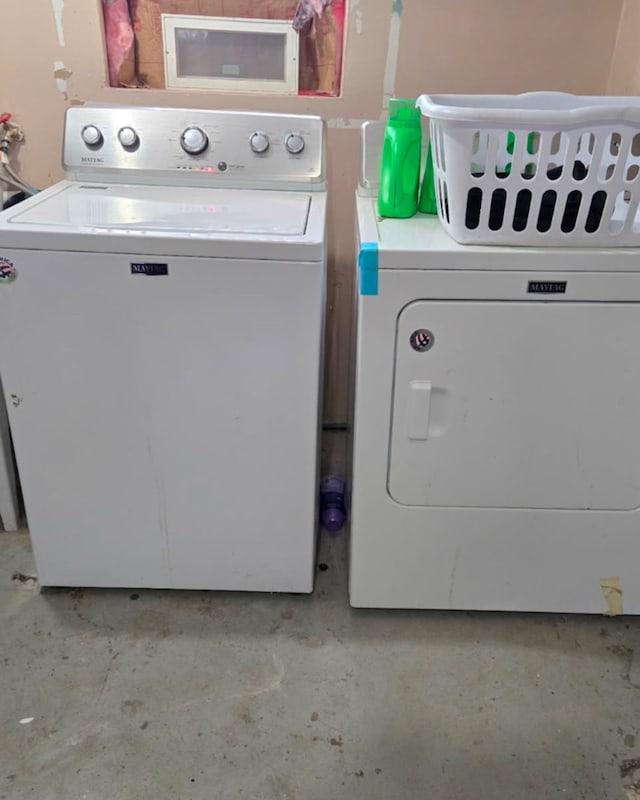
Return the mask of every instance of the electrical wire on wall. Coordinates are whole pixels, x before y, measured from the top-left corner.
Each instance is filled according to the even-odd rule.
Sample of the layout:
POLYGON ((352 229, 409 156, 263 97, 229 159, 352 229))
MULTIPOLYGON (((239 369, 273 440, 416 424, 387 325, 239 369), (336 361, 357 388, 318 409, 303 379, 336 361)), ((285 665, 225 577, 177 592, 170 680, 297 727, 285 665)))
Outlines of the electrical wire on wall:
POLYGON ((23 141, 24 135, 21 126, 12 121, 12 114, 3 111, 0 115, 0 183, 8 186, 10 190, 16 190, 17 194, 4 201, 4 193, 2 193, 2 208, 20 201, 15 198, 21 195, 20 199, 36 194, 38 190, 23 180, 10 164, 10 148, 14 143, 23 141))

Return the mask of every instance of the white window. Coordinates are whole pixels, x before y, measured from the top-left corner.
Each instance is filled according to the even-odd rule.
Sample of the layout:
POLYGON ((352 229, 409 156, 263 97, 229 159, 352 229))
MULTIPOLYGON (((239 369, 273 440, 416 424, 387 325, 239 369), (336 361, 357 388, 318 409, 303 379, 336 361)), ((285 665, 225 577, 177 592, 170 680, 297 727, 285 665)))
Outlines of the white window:
POLYGON ((298 34, 293 30, 290 20, 269 20, 238 18, 226 18, 162 14, 166 88, 203 89, 221 91, 298 94, 298 34))

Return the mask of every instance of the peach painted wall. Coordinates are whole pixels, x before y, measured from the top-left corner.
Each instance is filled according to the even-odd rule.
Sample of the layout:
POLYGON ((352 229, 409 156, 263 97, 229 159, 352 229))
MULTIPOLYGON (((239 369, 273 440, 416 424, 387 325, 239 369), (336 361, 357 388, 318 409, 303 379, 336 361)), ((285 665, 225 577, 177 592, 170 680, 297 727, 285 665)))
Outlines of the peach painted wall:
POLYGON ((413 0, 350 0, 342 97, 338 98, 274 98, 173 91, 111 89, 106 86, 99 0, 33 0, 9 4, 3 9, 0 72, 3 76, 2 110, 10 110, 25 127, 28 138, 17 155, 17 164, 25 179, 43 187, 61 178, 60 154, 63 113, 70 104, 86 102, 238 108, 321 114, 329 125, 330 230, 325 420, 336 423, 346 420, 348 361, 353 285, 353 195, 357 178, 360 121, 381 117, 389 95, 412 96, 425 91, 484 92, 548 89, 603 94, 614 63, 618 74, 627 72, 626 62, 613 59, 621 12, 631 4, 618 0, 413 0))
POLYGON ((619 0, 476 0, 428 0, 424 2, 405 2, 402 26, 402 46, 399 54, 397 78, 398 87, 410 95, 421 92, 505 93, 544 90, 605 94, 623 1, 619 0))
POLYGON ((617 39, 608 82, 607 94, 634 95, 640 95, 640 3, 636 0, 624 0, 622 11, 620 18, 617 39))

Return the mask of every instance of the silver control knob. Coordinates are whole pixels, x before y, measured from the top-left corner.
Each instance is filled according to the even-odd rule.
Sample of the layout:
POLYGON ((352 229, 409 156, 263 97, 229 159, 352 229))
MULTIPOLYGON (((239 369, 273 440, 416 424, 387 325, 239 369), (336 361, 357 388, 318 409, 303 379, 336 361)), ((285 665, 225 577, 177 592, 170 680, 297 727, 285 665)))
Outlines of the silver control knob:
POLYGON ((131 148, 135 146, 139 143, 139 139, 138 135, 134 129, 130 127, 122 127, 118 133, 118 139, 122 146, 126 148, 131 148))
POLYGON ((209 142, 207 134, 200 127, 189 127, 183 131, 181 138, 181 145, 184 151, 192 155, 197 155, 203 152, 207 149, 209 142))
POLYGON ((285 142, 285 146, 288 152, 292 154, 298 154, 302 152, 305 147, 305 140, 300 134, 292 133, 287 136, 285 142))
POLYGON ((270 143, 267 134, 260 132, 254 132, 251 136, 249 142, 251 150, 255 153, 261 154, 266 152, 270 148, 270 143))
POLYGON ((89 146, 97 147, 101 145, 103 141, 103 136, 100 130, 94 125, 86 125, 81 132, 81 137, 85 144, 89 146))

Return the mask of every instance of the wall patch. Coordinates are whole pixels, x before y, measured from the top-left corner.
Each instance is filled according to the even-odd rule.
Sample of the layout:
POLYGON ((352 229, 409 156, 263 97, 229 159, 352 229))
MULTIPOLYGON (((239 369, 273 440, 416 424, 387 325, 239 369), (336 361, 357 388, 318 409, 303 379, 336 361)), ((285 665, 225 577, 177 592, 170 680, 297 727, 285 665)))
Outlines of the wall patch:
POLYGON ((63 48, 65 45, 63 22, 63 16, 64 0, 51 0, 52 7, 54 15, 59 45, 63 48))
POLYGON ((56 86, 58 91, 65 96, 66 100, 68 96, 68 79, 72 74, 71 70, 67 70, 62 61, 57 60, 53 62, 54 71, 53 75, 56 82, 56 86))
POLYGON ((383 112, 382 117, 386 116, 385 112, 389 107, 389 101, 395 94, 395 89, 397 66, 400 43, 400 32, 403 10, 403 5, 402 0, 393 0, 386 62, 384 74, 383 93, 383 112))

